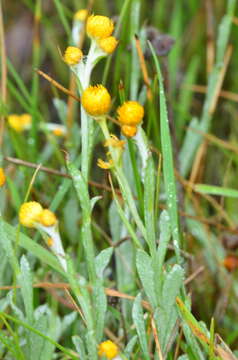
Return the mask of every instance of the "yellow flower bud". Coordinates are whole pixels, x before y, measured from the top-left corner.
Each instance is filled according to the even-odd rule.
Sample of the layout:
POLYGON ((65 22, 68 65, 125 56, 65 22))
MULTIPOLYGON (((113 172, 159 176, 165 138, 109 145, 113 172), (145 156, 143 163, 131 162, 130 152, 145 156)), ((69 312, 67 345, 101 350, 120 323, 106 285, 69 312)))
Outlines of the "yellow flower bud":
POLYGON ((118 42, 115 37, 111 36, 110 37, 104 38, 99 40, 98 44, 101 49, 106 53, 109 54, 113 53, 117 46, 118 42))
POLYGON ((44 209, 41 213, 39 218, 39 222, 44 226, 54 226, 57 221, 57 219, 54 213, 48 209, 44 209))
POLYGON ((79 10, 75 13, 74 18, 74 20, 77 20, 82 22, 86 20, 88 14, 88 10, 86 9, 82 9, 80 10, 79 10))
POLYGON ((32 122, 32 118, 30 114, 24 113, 26 114, 23 114, 20 116, 21 122, 24 128, 25 129, 29 128, 32 122))
POLYGON ((6 180, 6 178, 3 168, 0 167, 0 187, 1 187, 5 184, 6 180))
POLYGON ((128 102, 124 102, 124 104, 117 109, 118 119, 119 122, 123 125, 135 126, 141 123, 142 119, 144 115, 144 109, 142 105, 135 101, 126 101, 128 102))
POLYGON ((129 138, 130 138, 135 136, 137 132, 137 127, 135 126, 125 125, 124 124, 121 128, 123 135, 129 138))
POLYGON ((99 344, 98 349, 98 355, 101 357, 105 356, 108 359, 112 359, 118 355, 119 351, 118 346, 110 340, 108 340, 99 344))
POLYGON ((39 222, 39 219, 41 214, 43 210, 42 206, 37 202, 33 201, 29 202, 27 202, 22 204, 20 208, 19 215, 19 220, 21 224, 27 227, 32 228, 34 227, 36 222, 39 222))
POLYGON ((90 86, 86 89, 84 91, 82 95, 81 101, 83 106, 87 113, 91 115, 96 117, 99 116, 106 114, 109 110, 111 105, 111 97, 106 88, 102 85, 97 85, 95 86, 90 86))
POLYGON ((56 129, 52 129, 54 130, 52 131, 55 136, 60 137, 64 135, 64 131, 60 128, 54 128, 56 129))
POLYGON ((82 51, 78 48, 73 46, 70 46, 66 48, 63 59, 64 59, 65 63, 71 66, 74 65, 78 64, 81 60, 83 56, 83 55, 82 51))
POLYGON ((21 132, 30 127, 32 120, 32 118, 30 114, 23 114, 21 115, 13 114, 8 116, 8 122, 9 126, 17 132, 21 132))
POLYGON ((87 19, 86 29, 88 36, 98 39, 101 39, 109 37, 112 33, 114 29, 114 26, 112 20, 105 16, 95 15, 97 16, 92 15, 87 19))

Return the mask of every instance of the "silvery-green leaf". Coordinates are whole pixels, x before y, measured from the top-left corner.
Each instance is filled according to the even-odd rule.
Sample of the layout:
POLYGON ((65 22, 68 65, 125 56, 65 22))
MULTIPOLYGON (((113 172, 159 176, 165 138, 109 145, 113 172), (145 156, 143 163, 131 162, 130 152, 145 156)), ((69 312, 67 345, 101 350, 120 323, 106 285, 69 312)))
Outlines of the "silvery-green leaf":
POLYGON ((144 212, 146 232, 147 234, 146 240, 148 244, 150 251, 151 256, 155 255, 156 249, 156 241, 155 224, 154 211, 155 189, 155 176, 154 165, 152 155, 150 155, 147 160, 146 164, 144 182, 144 212))
POLYGON ((132 311, 132 315, 141 346, 144 356, 146 360, 150 360, 150 356, 148 346, 147 338, 144 320, 143 311, 141 304, 141 294, 139 293, 136 297, 133 306, 132 311))
POLYGON ((163 267, 166 253, 168 244, 171 236, 170 221, 169 215, 167 211, 163 210, 160 216, 159 227, 160 231, 159 244, 157 250, 158 255, 157 257, 159 273, 158 271, 159 282, 161 283, 160 288, 162 284, 163 271, 163 267))
POLYGON ((85 342, 87 349, 88 354, 88 358, 91 360, 98 360, 97 349, 97 343, 95 341, 95 336, 93 331, 88 331, 86 334, 85 338, 85 342))
MULTIPOLYGON (((4 249, 5 254, 14 271, 16 274, 19 273, 19 267, 17 258, 15 252, 14 252, 12 243, 11 238, 6 230, 6 228, 5 223, 0 213, 0 244, 2 249, 4 249)), ((16 236, 16 228, 15 230, 15 238, 16 236)))
POLYGON ((124 350, 124 353, 127 358, 128 356, 128 360, 130 358, 131 354, 133 351, 133 349, 137 341, 138 337, 137 335, 136 335, 132 337, 126 346, 124 350))
POLYGON ((152 262, 151 258, 145 251, 138 249, 137 251, 136 260, 136 264, 138 273, 143 286, 145 292, 149 300, 149 301, 154 308, 157 304, 156 297, 154 282, 154 272, 152 268, 152 262))
POLYGON ((72 312, 68 314, 63 317, 63 321, 61 323, 61 333, 62 333, 67 330, 67 329, 76 319, 78 315, 79 314, 75 311, 72 312))
POLYGON ((96 257, 95 260, 95 264, 97 276, 100 278, 103 278, 103 273, 105 269, 109 263, 113 252, 113 247, 110 247, 106 249, 101 251, 96 257))
POLYGON ((17 318, 19 318, 21 320, 25 320, 24 314, 23 313, 21 309, 17 307, 17 306, 13 300, 14 292, 13 290, 12 290, 8 292, 6 296, 9 303, 11 307, 17 318))
POLYGON ((166 278, 163 286, 162 297, 162 306, 169 314, 171 309, 175 304, 176 297, 179 293, 179 291, 183 283, 184 277, 184 271, 181 266, 177 265, 174 265, 170 271, 166 276, 166 278))
MULTIPOLYGON (((29 356, 29 360, 43 360, 42 356, 41 356, 44 352, 44 347, 46 340, 40 336, 32 332, 29 332, 30 351, 29 356)), ((46 314, 41 314, 41 316, 33 323, 33 327, 37 330, 44 334, 47 334, 48 326, 48 318, 46 314)))
POLYGON ((81 359, 85 359, 85 360, 87 359, 85 350, 84 343, 80 337, 76 335, 72 337, 72 340, 75 346, 77 352, 80 358, 81 359))
MULTIPOLYGON (((172 338, 174 337, 173 335, 175 328, 176 322, 178 318, 178 315, 175 306, 170 310, 169 314, 166 309, 161 308, 157 308, 154 314, 154 318, 156 325, 158 333, 160 345, 162 350, 163 354, 169 350, 168 347, 169 345, 172 346, 173 342, 171 343, 172 338)), ((177 333, 176 331, 175 336, 177 333)))
POLYGON ((91 212, 94 208, 94 207, 98 200, 102 199, 102 196, 96 196, 90 199, 91 205, 91 212))
POLYGON ((103 285, 101 280, 97 280, 96 283, 93 288, 93 304, 94 310, 96 338, 98 343, 101 341, 103 334, 104 328, 105 318, 107 307, 107 299, 103 285))
POLYGON ((32 324, 33 320, 33 278, 29 264, 27 258, 23 255, 21 258, 20 263, 20 267, 21 271, 18 278, 19 282, 21 286, 21 292, 25 308, 26 316, 27 320, 29 324, 32 324))
POLYGON ((113 241, 116 242, 119 240, 120 240, 121 232, 122 222, 119 215, 118 216, 117 207, 115 201, 113 200, 109 208, 109 218, 110 232, 112 236, 113 241))

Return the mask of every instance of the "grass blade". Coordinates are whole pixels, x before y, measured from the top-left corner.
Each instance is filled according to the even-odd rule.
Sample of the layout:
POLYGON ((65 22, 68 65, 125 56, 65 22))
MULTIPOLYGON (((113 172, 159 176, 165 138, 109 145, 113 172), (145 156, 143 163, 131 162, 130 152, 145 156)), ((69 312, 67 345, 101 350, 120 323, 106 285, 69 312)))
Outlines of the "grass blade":
POLYGON ((154 49, 150 42, 149 44, 155 64, 160 88, 160 116, 161 136, 161 140, 163 163, 163 172, 165 188, 167 199, 168 212, 170 217, 172 234, 176 255, 178 263, 181 261, 180 254, 180 246, 181 242, 180 238, 179 223, 177 203, 176 185, 175 181, 173 160, 172 145, 170 135, 168 117, 166 102, 163 83, 159 62, 154 49))

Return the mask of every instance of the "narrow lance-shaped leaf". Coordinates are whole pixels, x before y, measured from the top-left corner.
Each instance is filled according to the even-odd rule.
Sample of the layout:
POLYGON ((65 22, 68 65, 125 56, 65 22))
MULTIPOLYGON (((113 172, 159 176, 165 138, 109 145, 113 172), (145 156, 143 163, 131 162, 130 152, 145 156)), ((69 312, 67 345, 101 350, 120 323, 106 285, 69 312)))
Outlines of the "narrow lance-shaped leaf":
POLYGON ((149 41, 149 45, 152 53, 156 68, 157 74, 159 79, 160 93, 160 115, 161 137, 162 152, 163 162, 163 172, 165 188, 167 199, 168 212, 170 217, 172 234, 177 260, 179 262, 181 261, 180 252, 180 237, 179 224, 177 203, 176 186, 174 172, 173 156, 172 149, 172 145, 170 135, 168 116, 163 84, 162 75, 160 68, 159 62, 154 49, 149 41))
POLYGON ((21 286, 21 290, 22 296, 24 302, 26 315, 28 320, 29 324, 33 324, 33 279, 31 271, 30 266, 25 256, 22 256, 20 263, 21 272, 19 276, 19 282, 21 286))
POLYGON ((156 307, 157 303, 155 290, 154 277, 154 272, 152 266, 152 260, 151 258, 145 251, 141 250, 137 250, 136 263, 138 273, 147 297, 148 297, 149 301, 153 307, 156 307))
POLYGON ((132 311, 132 315, 136 328, 137 333, 138 335, 142 350, 146 360, 150 360, 150 357, 147 340, 145 325, 144 321, 143 312, 141 304, 141 294, 139 293, 136 297, 135 301, 134 302, 132 311))

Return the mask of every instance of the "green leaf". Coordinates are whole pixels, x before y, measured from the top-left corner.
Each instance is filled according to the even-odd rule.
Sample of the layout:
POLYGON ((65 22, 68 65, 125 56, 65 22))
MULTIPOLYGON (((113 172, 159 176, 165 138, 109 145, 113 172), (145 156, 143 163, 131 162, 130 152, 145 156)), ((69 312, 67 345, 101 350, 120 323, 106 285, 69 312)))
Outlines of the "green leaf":
POLYGON ((146 332, 144 320, 142 307, 141 304, 141 294, 139 293, 136 297, 133 306, 132 311, 132 315, 141 346, 144 355, 146 360, 150 360, 150 356, 148 346, 146 332))
POLYGON ((23 255, 21 258, 20 263, 20 267, 21 271, 18 278, 19 282, 21 286, 21 292, 25 308, 26 316, 28 323, 31 324, 33 323, 33 278, 29 264, 26 257, 23 255))
POLYGON ((101 280, 97 280, 95 285, 93 288, 93 303, 95 320, 96 334, 96 338, 98 343, 102 340, 105 322, 105 319, 107 307, 107 299, 103 285, 102 281, 101 280))
POLYGON ((170 135, 168 116, 163 84, 162 75, 160 68, 159 62, 154 49, 149 41, 149 44, 155 64, 158 77, 159 81, 160 91, 160 116, 161 138, 162 153, 163 163, 163 171, 165 190, 167 198, 166 203, 167 203, 168 211, 170 217, 172 234, 177 261, 181 263, 180 250, 180 237, 179 224, 177 203, 176 186, 174 171, 173 159, 172 146, 170 135))
POLYGON ((7 230, 6 224, 3 219, 0 213, 0 243, 2 247, 4 250, 5 254, 9 261, 15 274, 18 274, 19 272, 20 271, 18 261, 15 252, 13 248, 13 244, 15 243, 17 234, 15 231, 15 235, 13 240, 7 230))
POLYGON ((60 265, 56 257, 40 245, 36 243, 24 234, 20 232, 19 233, 18 235, 17 230, 17 229, 10 225, 5 222, 4 223, 4 230, 7 237, 13 244, 16 240, 16 237, 19 236, 19 245, 31 253, 44 263, 48 264, 51 267, 62 275, 65 276, 65 274, 60 265))
POLYGON ((176 327, 176 322, 178 318, 178 314, 175 305, 175 303, 171 310, 171 307, 169 313, 165 307, 165 309, 161 307, 157 308, 154 314, 154 317, 158 333, 159 341, 161 348, 165 358, 166 358, 166 355, 170 349, 177 334, 176 327))
POLYGON ((88 359, 93 360, 98 360, 97 351, 97 344, 94 339, 94 332, 92 331, 88 331, 85 337, 85 340, 88 352, 88 359))
POLYGON ((168 244, 171 236, 170 223, 170 221, 168 213, 165 209, 161 214, 160 217, 160 224, 159 222, 160 233, 158 249, 157 250, 158 272, 157 277, 158 275, 160 285, 160 289, 161 289, 163 281, 163 267, 166 253, 168 244))
POLYGON ((131 7, 131 12, 133 15, 130 19, 130 32, 132 52, 131 61, 131 66, 130 87, 130 99, 133 100, 137 100, 139 84, 141 73, 140 65, 137 52, 135 40, 134 38, 135 34, 138 34, 139 30, 140 15, 141 1, 139 0, 132 0, 131 7))
POLYGON ((154 212, 155 206, 154 208, 155 190, 155 174, 153 160, 152 156, 150 156, 147 160, 146 169, 145 167, 144 189, 144 212, 146 232, 147 234, 146 240, 147 240, 150 251, 152 257, 155 257, 156 249, 156 244, 155 223, 154 212))
POLYGON ((133 349, 137 341, 138 337, 137 335, 136 335, 132 337, 126 346, 124 350, 124 353, 126 357, 128 357, 129 360, 132 355, 133 349))
POLYGON ((77 352, 78 352, 80 359, 87 359, 85 350, 84 343, 80 337, 76 335, 72 337, 72 340, 75 346, 77 352))
POLYGON ((200 135, 196 132, 189 129, 190 128, 195 130, 199 130, 200 126, 197 118, 192 118, 191 122, 189 123, 189 127, 184 138, 182 146, 180 151, 179 156, 180 171, 181 175, 185 177, 188 173, 193 161, 193 158, 194 154, 192 150, 194 146, 193 144, 197 142, 200 135))
POLYGON ((176 297, 178 296, 181 286, 182 288, 184 277, 184 271, 181 266, 180 266, 176 264, 173 267, 167 275, 163 286, 162 298, 162 302, 161 304, 164 309, 166 309, 166 312, 169 314, 172 308, 175 304, 176 297))
POLYGON ((93 283, 96 279, 95 261, 94 252, 94 245, 92 236, 91 221, 91 215, 92 209, 88 191, 88 187, 86 182, 82 175, 82 173, 78 170, 74 164, 67 160, 67 167, 72 177, 74 186, 79 199, 82 212, 82 226, 81 230, 84 249, 86 257, 87 267, 90 281, 93 283))
MULTIPOLYGON (((30 359, 28 360, 49 360, 44 357, 44 350, 46 339, 33 332, 30 332, 30 337, 29 335, 30 343, 30 359)), ((46 313, 41 313, 38 319, 34 321, 33 328, 43 334, 46 334, 48 329, 48 317, 46 313)))
POLYGON ((109 263, 113 252, 113 247, 110 247, 106 249, 101 251, 97 256, 95 259, 95 264, 97 276, 102 279, 103 279, 103 273, 105 269, 109 263))
POLYGON ((93 211, 94 207, 97 202, 97 201, 102 199, 102 196, 96 196, 90 199, 91 207, 91 211, 93 211))
POLYGON ((73 183, 79 199, 80 201, 81 207, 84 209, 88 216, 90 216, 91 210, 91 205, 88 193, 88 189, 87 184, 82 175, 80 170, 76 168, 74 164, 72 162, 68 161, 67 162, 67 167, 69 172, 73 179, 73 183))
POLYGON ((137 250, 136 259, 136 265, 138 273, 147 297, 148 297, 150 304, 155 308, 157 304, 155 289, 154 278, 154 272, 152 266, 152 261, 151 257, 144 251, 139 249, 137 250))
POLYGON ((185 305, 180 298, 177 298, 176 301, 182 318, 187 324, 190 328, 192 332, 198 339, 201 342, 205 349, 208 354, 209 352, 209 347, 208 349, 209 340, 207 336, 200 325, 190 311, 185 305))
POLYGON ((238 198, 238 190, 233 189, 229 188, 216 186, 203 184, 195 184, 194 186, 194 190, 197 192, 205 194, 215 195, 227 197, 238 198))
POLYGON ((74 356, 71 351, 70 351, 61 345, 56 342, 46 335, 33 327, 29 325, 25 322, 18 319, 8 314, 4 313, 0 313, 0 316, 7 319, 12 321, 17 324, 23 326, 24 328, 29 330, 39 336, 48 341, 56 347, 63 353, 69 356, 71 360, 72 359, 78 359, 78 357, 74 356))

